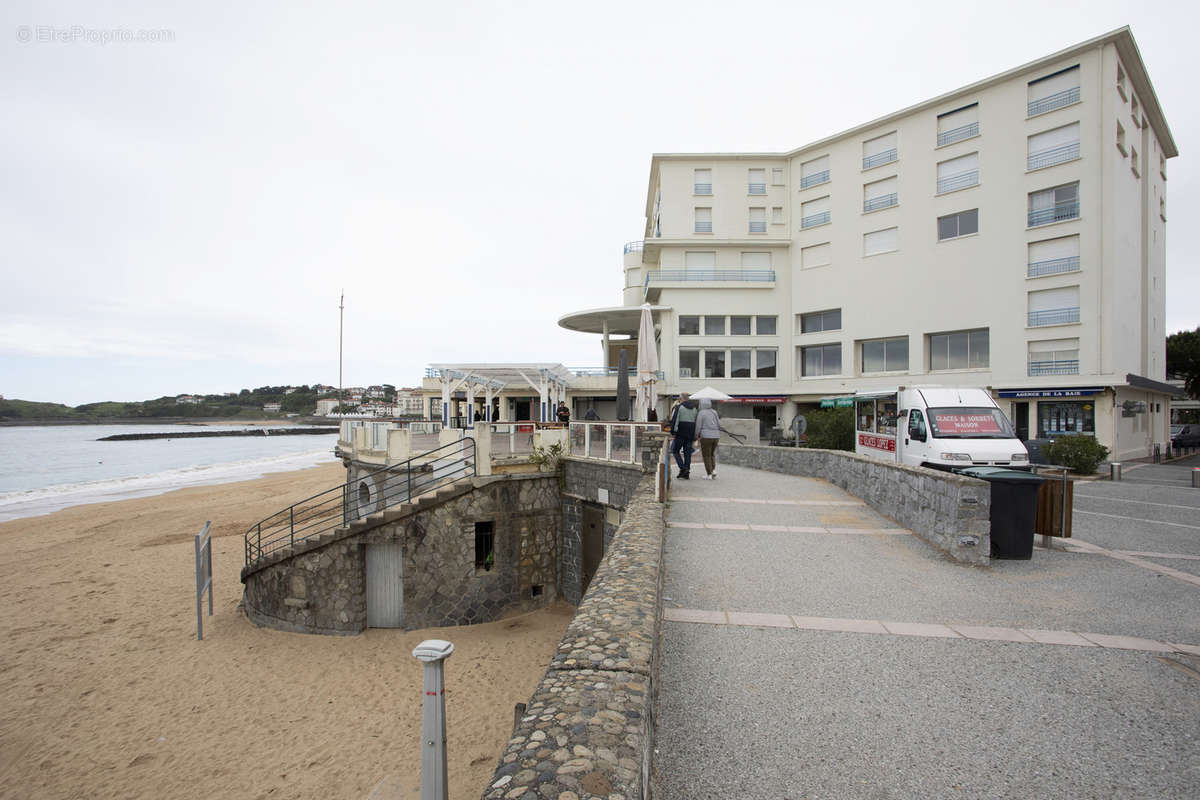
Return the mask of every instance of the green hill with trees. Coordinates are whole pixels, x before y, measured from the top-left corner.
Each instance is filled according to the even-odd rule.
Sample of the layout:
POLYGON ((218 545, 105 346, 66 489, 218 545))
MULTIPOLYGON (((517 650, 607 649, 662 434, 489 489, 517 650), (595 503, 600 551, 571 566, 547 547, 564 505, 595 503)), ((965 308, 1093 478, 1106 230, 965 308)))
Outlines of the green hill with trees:
POLYGON ((16 399, 0 399, 0 422, 37 421, 85 422, 118 419, 207 418, 211 419, 284 417, 289 414, 310 415, 314 413, 318 394, 308 385, 298 387, 270 386, 242 390, 235 394, 165 396, 151 400, 131 402, 110 401, 84 404, 74 407, 55 403, 35 402, 16 399), (263 411, 263 406, 272 403, 280 403, 278 414, 263 411), (179 402, 186 397, 192 401, 179 402))

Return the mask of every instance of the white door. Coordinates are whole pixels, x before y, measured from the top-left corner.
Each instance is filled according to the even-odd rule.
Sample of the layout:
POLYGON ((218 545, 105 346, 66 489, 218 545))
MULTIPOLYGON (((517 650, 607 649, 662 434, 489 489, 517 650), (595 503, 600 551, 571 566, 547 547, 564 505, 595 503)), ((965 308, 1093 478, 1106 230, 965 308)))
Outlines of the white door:
POLYGON ((388 628, 402 627, 403 619, 403 550, 401 542, 386 542, 366 545, 366 579, 367 627, 388 628))
POLYGON ((899 463, 915 466, 920 466, 926 459, 926 454, 929 449, 929 436, 928 427, 923 410, 914 408, 909 411, 903 425, 897 430, 897 446, 900 453, 899 463))

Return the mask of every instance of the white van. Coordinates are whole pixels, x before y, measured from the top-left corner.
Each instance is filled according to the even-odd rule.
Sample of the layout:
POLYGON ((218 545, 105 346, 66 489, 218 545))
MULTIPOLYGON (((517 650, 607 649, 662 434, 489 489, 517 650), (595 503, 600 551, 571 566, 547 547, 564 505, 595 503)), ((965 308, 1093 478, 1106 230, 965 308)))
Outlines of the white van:
POLYGON ((948 470, 953 468, 984 465, 1029 469, 1029 456, 1024 444, 1016 437, 1010 422, 986 390, 980 388, 908 387, 893 388, 855 393, 856 452, 870 457, 902 464, 948 470))

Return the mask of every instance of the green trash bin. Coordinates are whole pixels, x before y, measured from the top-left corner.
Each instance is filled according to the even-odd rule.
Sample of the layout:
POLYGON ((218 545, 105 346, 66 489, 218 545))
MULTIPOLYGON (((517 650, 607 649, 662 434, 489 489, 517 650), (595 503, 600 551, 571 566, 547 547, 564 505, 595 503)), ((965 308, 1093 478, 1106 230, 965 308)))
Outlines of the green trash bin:
POLYGON ((1037 498, 1039 488, 1045 479, 1028 472, 997 467, 972 467, 954 470, 959 474, 987 481, 990 485, 991 557, 1001 559, 1031 559, 1036 522, 1037 498))

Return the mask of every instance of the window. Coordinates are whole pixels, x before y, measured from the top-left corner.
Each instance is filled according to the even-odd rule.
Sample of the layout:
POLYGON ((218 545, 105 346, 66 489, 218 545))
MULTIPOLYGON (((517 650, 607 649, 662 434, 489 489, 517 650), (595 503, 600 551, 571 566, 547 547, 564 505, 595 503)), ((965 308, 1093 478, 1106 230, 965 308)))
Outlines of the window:
POLYGON ((1119 61, 1117 64, 1116 87, 1118 92, 1123 100, 1127 98, 1126 83, 1126 73, 1119 61))
POLYGON ((863 170, 869 169, 886 164, 898 161, 898 135, 894 131, 885 135, 863 142, 863 170))
POLYGON ((1031 278, 1077 271, 1080 269, 1080 239, 1077 235, 1028 243, 1028 258, 1027 277, 1031 278))
POLYGON ((1079 285, 1049 289, 1028 292, 1028 326, 1032 327, 1078 323, 1080 319, 1080 300, 1079 285))
POLYGON ((712 211, 711 207, 697 207, 695 210, 695 233, 712 233, 712 211))
POLYGON ((679 318, 679 335, 699 335, 699 316, 695 315, 681 315, 679 318))
POLYGON ((1130 148, 1131 170, 1136 177, 1140 177, 1140 166, 1138 158, 1138 151, 1131 144, 1130 148))
POLYGON ((748 349, 735 349, 730 351, 730 368, 731 372, 730 377, 735 378, 747 378, 751 377, 751 351, 748 349))
POLYGON ((978 233, 978 208, 937 218, 938 239, 940 241, 978 233))
POLYGON ((1116 143, 1117 148, 1122 155, 1123 156, 1127 155, 1125 130, 1119 121, 1115 124, 1117 128, 1116 143))
POLYGON ((1079 182, 1073 183, 1029 194, 1029 208, 1028 223, 1030 227, 1066 220, 1078 218, 1080 214, 1079 196, 1078 194, 1079 182))
POLYGON ((809 269, 829 265, 831 262, 831 246, 829 242, 801 248, 801 269, 809 269))
POLYGON ((937 194, 946 193, 979 185, 978 153, 971 153, 963 156, 938 163, 937 168, 937 194))
POLYGON ((721 350, 704 350, 704 378, 726 378, 725 351, 721 350))
POLYGON ((769 252, 749 252, 743 251, 740 255, 740 262, 743 269, 768 270, 771 268, 771 257, 769 252))
POLYGON ((691 349, 679 351, 679 364, 680 378, 692 378, 699 377, 700 373, 699 368, 699 350, 691 349))
POLYGON ((801 209, 801 229, 805 229, 828 223, 830 222, 830 197, 826 196, 803 203, 801 209))
POLYGON ((841 343, 801 347, 801 376, 806 377, 841 374, 841 343))
POLYGON ((829 157, 825 155, 801 164, 801 190, 830 181, 829 157))
POLYGON ((1139 112, 1140 108, 1139 103, 1135 95, 1131 92, 1130 96, 1131 116, 1135 127, 1141 128, 1139 112))
POLYGON ((987 368, 989 364, 989 331, 987 328, 929 335, 930 370, 976 369, 987 368))
POLYGON ((937 146, 943 146, 979 135, 978 110, 978 103, 973 104, 938 115, 937 120, 937 146))
POLYGON ((475 535, 475 566, 476 570, 490 571, 494 565, 494 524, 491 520, 484 522, 478 522, 474 523, 475 535))
POLYGON ((725 325, 725 316, 721 315, 705 315, 704 320, 705 336, 721 335, 725 335, 726 328, 725 325))
POLYGON ((773 378, 777 377, 777 351, 772 349, 759 349, 755 351, 756 357, 756 372, 755 374, 757 378, 773 378))
POLYGON ((684 261, 685 270, 689 272, 695 271, 700 272, 711 271, 715 269, 716 251, 686 251, 684 261))
POLYGON ((751 335, 751 316, 730 316, 730 331, 731 335, 751 335))
POLYGON ((801 322, 800 332, 803 334, 827 331, 842 330, 842 314, 841 309, 827 310, 802 314, 800 318, 801 322))
POLYGON ((1052 438, 1065 433, 1088 434, 1095 435, 1094 403, 1086 401, 1041 402, 1038 403, 1038 438, 1052 438))
POLYGON ((1080 158, 1080 124, 1076 122, 1071 124, 1033 135, 1027 138, 1027 170, 1033 170, 1055 165, 1080 158))
POLYGON ((784 224, 783 211, 783 207, 771 207, 771 223, 774 225, 780 225, 784 224))
POLYGON ((865 213, 898 205, 897 182, 897 176, 892 177, 866 184, 863 188, 864 194, 863 212, 865 213))
POLYGON ((761 316, 756 316, 756 331, 757 335, 770 335, 772 336, 777 334, 777 317, 773 315, 761 316))
POLYGON ((766 194, 766 186, 765 169, 748 169, 748 194, 755 195, 766 194))
POLYGON ((694 169, 694 195, 712 195, 712 169, 694 169))
POLYGON ((894 227, 864 234, 863 239, 863 256, 869 256, 898 250, 898 227, 894 227))
POLYGON ((862 342, 862 373, 868 373, 908 370, 908 341, 907 336, 889 339, 866 341, 862 342))
POLYGON ((1032 117, 1069 105, 1080 102, 1079 66, 1074 66, 1028 83, 1027 116, 1032 117))
POLYGON ((771 181, 772 185, 780 186, 784 184, 784 169, 780 167, 771 168, 771 181))
POLYGON ((751 207, 749 210, 749 233, 765 233, 766 229, 765 212, 765 207, 751 207))

